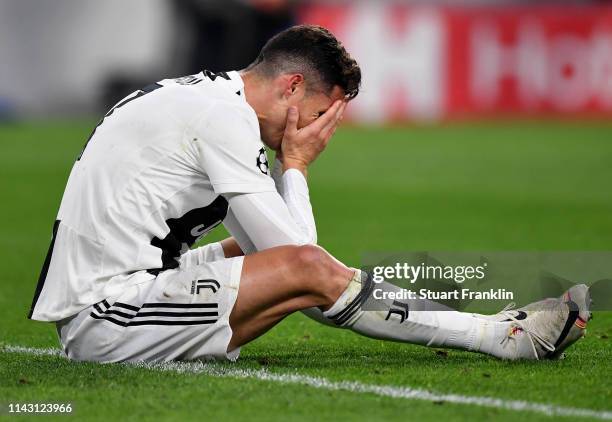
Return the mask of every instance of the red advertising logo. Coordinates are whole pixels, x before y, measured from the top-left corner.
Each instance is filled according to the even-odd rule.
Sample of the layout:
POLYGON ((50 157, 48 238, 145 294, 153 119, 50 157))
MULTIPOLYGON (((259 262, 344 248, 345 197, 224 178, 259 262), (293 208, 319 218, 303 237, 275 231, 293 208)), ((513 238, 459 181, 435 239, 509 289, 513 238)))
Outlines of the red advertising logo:
POLYGON ((352 107, 353 117, 366 122, 381 122, 408 118, 419 119, 504 114, 552 114, 575 115, 612 113, 612 7, 588 6, 453 8, 433 8, 360 2, 352 5, 334 6, 317 5, 304 7, 301 16, 303 21, 323 25, 335 32, 362 65, 364 71, 363 92, 352 107))

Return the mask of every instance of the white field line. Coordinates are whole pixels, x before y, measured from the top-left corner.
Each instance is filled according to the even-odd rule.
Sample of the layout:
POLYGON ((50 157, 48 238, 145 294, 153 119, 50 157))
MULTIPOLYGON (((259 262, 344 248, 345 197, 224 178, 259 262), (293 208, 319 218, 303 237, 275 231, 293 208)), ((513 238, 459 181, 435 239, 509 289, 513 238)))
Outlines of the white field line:
MULTIPOLYGON (((471 405, 516 411, 534 412, 550 416, 584 417, 605 420, 612 420, 612 411, 604 411, 582 408, 564 407, 555 405, 514 400, 508 400, 490 397, 438 393, 416 388, 385 385, 378 385, 349 381, 333 381, 325 378, 303 375, 295 373, 273 373, 263 369, 254 370, 250 369, 239 369, 217 364, 201 362, 170 362, 168 363, 143 363, 125 364, 157 371, 167 371, 179 373, 198 374, 223 378, 253 379, 288 384, 303 385, 323 390, 346 391, 354 393, 367 393, 385 397, 471 405)), ((49 348, 34 348, 4 345, 0 350, 12 353, 20 353, 39 356, 43 355, 64 356, 59 349, 49 348)))

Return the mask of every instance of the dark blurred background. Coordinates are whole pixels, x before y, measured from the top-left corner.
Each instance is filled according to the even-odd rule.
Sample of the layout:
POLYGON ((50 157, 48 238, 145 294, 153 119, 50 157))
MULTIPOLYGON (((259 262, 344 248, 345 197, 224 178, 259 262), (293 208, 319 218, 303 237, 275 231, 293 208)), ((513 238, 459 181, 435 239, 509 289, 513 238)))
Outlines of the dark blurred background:
POLYGON ((351 108, 351 118, 361 123, 378 124, 401 121, 437 121, 446 119, 512 116, 612 117, 612 4, 604 1, 390 1, 190 0, 103 0, 1 0, 0 7, 0 119, 74 117, 98 114, 132 91, 158 79, 196 73, 205 68, 213 71, 241 69, 249 64, 269 37, 294 24, 304 22, 321 24, 331 29, 362 64, 364 75, 363 93, 351 108))

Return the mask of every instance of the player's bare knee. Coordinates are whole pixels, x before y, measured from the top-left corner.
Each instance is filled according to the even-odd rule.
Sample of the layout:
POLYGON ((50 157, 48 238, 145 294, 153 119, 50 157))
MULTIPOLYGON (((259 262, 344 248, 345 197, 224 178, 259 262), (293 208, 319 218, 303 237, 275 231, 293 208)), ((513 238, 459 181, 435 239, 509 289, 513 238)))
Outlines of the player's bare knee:
POLYGON ((322 248, 316 245, 305 245, 298 247, 297 252, 296 261, 303 273, 309 280, 312 280, 319 285, 318 281, 328 278, 332 269, 332 260, 329 254, 322 248))
POLYGON ((316 245, 312 245, 303 245, 296 248, 296 263, 305 269, 311 270, 316 269, 324 258, 325 252, 322 248, 316 245))
POLYGON ((297 253, 297 260, 303 275, 305 276, 305 284, 311 292, 316 294, 321 297, 324 301, 333 303, 340 295, 344 291, 349 280, 347 276, 347 269, 322 248, 315 245, 305 245, 299 247, 297 253))

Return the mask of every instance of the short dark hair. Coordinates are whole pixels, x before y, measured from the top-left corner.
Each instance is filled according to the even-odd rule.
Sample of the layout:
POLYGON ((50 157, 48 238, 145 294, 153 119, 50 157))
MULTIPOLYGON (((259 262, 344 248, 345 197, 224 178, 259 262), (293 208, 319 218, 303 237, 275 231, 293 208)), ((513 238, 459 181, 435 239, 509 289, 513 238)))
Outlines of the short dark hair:
POLYGON ((337 85, 344 90, 346 100, 351 100, 358 95, 361 82, 361 71, 357 62, 352 58, 338 39, 328 30, 320 26, 312 25, 298 25, 282 31, 267 42, 256 59, 247 69, 256 71, 268 77, 275 77, 284 73, 302 73, 308 83, 323 89, 328 93, 337 85))

